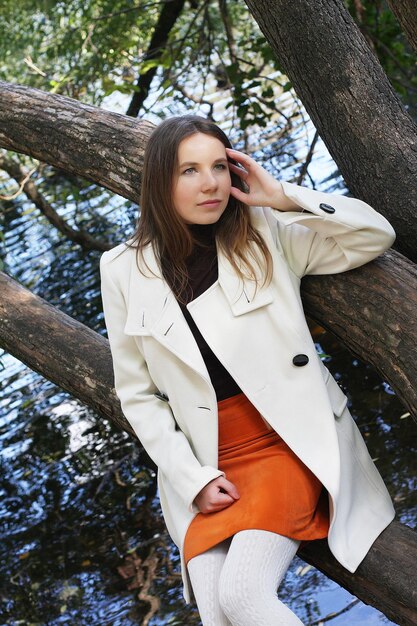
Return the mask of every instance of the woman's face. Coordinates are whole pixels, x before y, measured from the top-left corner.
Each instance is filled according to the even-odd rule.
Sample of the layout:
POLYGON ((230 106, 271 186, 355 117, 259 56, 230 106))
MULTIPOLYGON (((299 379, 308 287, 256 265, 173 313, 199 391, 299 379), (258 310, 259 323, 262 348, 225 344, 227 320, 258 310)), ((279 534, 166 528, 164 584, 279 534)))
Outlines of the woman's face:
POLYGON ((172 195, 174 208, 186 224, 212 224, 218 221, 226 208, 229 200, 231 185, 231 180, 225 147, 222 142, 213 136, 202 133, 196 133, 182 140, 178 149, 178 170, 174 173, 172 195))

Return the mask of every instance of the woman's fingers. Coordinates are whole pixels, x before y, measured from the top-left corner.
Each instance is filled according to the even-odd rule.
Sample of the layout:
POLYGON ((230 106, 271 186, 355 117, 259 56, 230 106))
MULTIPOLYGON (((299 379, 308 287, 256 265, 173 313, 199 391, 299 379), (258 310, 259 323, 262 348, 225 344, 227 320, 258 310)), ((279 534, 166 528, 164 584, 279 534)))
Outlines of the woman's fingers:
POLYGON ((214 486, 214 493, 212 493, 209 501, 207 504, 209 512, 213 512, 221 510, 233 504, 240 496, 235 485, 223 477, 219 477, 214 486))
POLYGON ((248 196, 248 194, 239 189, 235 187, 231 187, 230 192, 231 195, 237 199, 237 200, 246 204, 248 196))
POLYGON ((240 497, 236 486, 225 478, 221 476, 206 485, 197 496, 195 500, 196 505, 202 513, 207 513, 219 511, 231 505, 240 497))
POLYGON ((234 499, 234 500, 239 499, 240 496, 238 491, 236 487, 232 482, 221 476, 218 480, 217 486, 220 486, 221 489, 234 499))
POLYGON ((251 206, 269 206, 281 210, 292 210, 294 205, 288 201, 285 197, 281 183, 277 180, 259 164, 255 160, 243 153, 232 149, 226 148, 227 156, 236 163, 229 163, 230 171, 239 176, 246 186, 243 192, 235 187, 231 187, 231 195, 239 201, 251 206), (289 209, 285 208, 290 205, 289 209))
POLYGON ((212 508, 213 506, 216 510, 220 510, 229 506, 235 502, 235 499, 230 496, 229 494, 225 493, 219 492, 215 497, 211 503, 212 508))
POLYGON ((242 167, 236 166, 235 164, 228 162, 229 168, 230 170, 244 180, 247 178, 248 174, 247 170, 242 167))
POLYGON ((244 153, 233 149, 226 148, 226 151, 227 155, 242 165, 246 168, 250 168, 250 166, 255 164, 256 166, 256 161, 244 153))

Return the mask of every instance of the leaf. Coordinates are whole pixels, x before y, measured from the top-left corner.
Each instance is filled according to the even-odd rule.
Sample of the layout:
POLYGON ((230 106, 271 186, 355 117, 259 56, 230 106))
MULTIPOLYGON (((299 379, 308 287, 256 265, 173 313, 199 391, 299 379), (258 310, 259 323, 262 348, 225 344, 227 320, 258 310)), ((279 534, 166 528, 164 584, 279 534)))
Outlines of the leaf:
POLYGON ((404 419, 410 417, 411 413, 410 415, 410 412, 405 412, 407 413, 402 414, 399 419, 404 419))

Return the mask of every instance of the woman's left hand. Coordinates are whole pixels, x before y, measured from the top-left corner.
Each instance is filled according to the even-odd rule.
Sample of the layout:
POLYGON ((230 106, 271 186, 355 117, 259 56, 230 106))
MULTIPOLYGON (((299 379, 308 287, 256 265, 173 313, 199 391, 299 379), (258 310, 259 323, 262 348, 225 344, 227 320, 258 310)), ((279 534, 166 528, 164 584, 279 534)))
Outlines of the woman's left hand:
POLYGON ((295 210, 300 208, 295 205, 285 196, 281 183, 273 178, 268 172, 253 159, 244 153, 232 149, 226 148, 227 156, 239 163, 240 167, 229 162, 229 167, 230 171, 238 175, 248 187, 247 193, 235 187, 231 186, 231 195, 250 206, 268 206, 280 210, 295 210))

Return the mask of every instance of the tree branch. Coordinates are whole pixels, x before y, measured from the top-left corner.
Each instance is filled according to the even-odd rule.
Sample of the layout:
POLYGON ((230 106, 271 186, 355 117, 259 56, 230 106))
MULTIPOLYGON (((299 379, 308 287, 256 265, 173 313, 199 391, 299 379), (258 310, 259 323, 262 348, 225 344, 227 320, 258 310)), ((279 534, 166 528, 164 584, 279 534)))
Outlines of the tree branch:
POLYGON ((152 123, 142 120, 135 120, 127 116, 102 110, 97 107, 83 104, 70 98, 15 84, 0 82, 0 147, 23 153, 61 169, 94 182, 137 203, 139 202, 142 163, 144 150, 148 139, 154 127, 152 123))
MULTIPOLYGON (((157 60, 163 52, 168 41, 170 33, 182 11, 186 0, 174 0, 164 4, 161 11, 156 25, 147 51, 144 56, 143 63, 152 60, 157 60)), ((157 64, 146 72, 140 75, 136 84, 136 89, 125 115, 136 117, 149 93, 150 87, 158 69, 157 64)))
POLYGON ((80 245, 87 250, 93 249, 103 251, 111 249, 114 244, 98 240, 85 231, 73 229, 58 214, 39 191, 29 175, 19 163, 0 154, 0 168, 7 172, 19 185, 19 189, 18 193, 24 192, 28 199, 33 203, 52 225, 68 239, 80 245))
POLYGON ((400 24, 406 36, 408 41, 416 54, 417 54, 417 5, 415 0, 388 0, 388 4, 390 8, 400 24))

